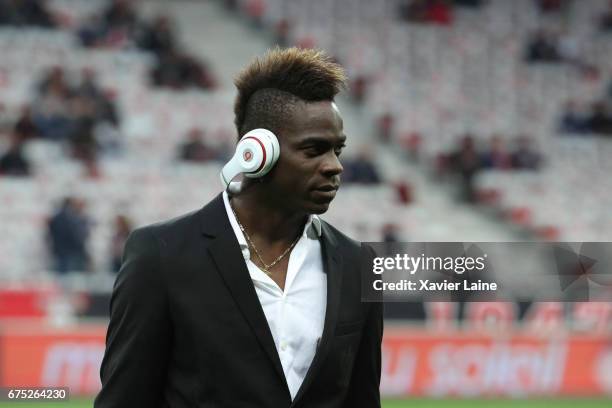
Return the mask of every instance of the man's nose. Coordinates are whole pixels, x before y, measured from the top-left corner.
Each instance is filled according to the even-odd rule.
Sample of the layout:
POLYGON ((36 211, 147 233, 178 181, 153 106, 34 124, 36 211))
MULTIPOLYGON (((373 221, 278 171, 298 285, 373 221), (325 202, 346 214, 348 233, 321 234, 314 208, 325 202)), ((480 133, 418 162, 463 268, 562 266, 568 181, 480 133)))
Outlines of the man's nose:
POLYGON ((337 156, 333 151, 326 155, 322 168, 322 171, 325 176, 330 177, 338 175, 343 172, 343 167, 339 160, 338 156, 337 156))

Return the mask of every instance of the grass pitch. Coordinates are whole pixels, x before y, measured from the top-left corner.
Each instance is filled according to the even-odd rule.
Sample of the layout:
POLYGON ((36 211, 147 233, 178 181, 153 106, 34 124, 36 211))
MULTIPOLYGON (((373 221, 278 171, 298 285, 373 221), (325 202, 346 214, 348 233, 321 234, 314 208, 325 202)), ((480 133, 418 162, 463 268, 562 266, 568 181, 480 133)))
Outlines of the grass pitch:
MULTIPOLYGON (((610 408, 612 405, 612 399, 531 399, 527 400, 481 399, 450 400, 448 399, 408 399, 406 400, 386 400, 382 403, 383 408, 550 408, 610 408)), ((22 402, 0 402, 0 408, 91 408, 93 405, 93 400, 75 400, 65 402, 48 403, 34 402, 30 403, 22 402)))

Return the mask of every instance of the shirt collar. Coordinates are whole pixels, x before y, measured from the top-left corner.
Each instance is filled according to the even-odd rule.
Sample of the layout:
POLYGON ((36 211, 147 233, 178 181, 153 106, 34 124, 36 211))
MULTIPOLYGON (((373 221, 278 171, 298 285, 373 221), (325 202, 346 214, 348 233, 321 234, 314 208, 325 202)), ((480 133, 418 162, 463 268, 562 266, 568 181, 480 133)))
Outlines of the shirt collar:
MULTIPOLYGON (((231 207, 227 191, 223 191, 223 199, 227 215, 238 242, 242 251, 243 255, 246 260, 250 259, 250 253, 248 244, 235 216, 234 212, 231 207)), ((303 230, 302 237, 317 239, 322 235, 322 224, 321 219, 316 215, 310 214, 303 230)))

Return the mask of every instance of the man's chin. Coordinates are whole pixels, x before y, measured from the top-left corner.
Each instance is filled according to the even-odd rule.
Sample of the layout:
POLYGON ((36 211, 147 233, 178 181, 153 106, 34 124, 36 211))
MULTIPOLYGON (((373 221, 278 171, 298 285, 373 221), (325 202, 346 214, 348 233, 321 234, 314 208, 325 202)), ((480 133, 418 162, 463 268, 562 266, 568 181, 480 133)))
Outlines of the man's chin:
POLYGON ((322 214, 328 211, 331 201, 328 201, 324 202, 310 202, 308 206, 308 213, 318 215, 322 214))

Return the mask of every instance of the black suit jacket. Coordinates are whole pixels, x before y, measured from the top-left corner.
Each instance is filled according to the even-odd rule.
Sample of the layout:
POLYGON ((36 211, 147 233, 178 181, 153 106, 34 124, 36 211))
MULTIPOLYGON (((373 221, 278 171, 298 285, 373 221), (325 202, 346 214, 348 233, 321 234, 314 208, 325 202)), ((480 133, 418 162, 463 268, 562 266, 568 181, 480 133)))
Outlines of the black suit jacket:
POLYGON ((362 303, 359 272, 360 244, 348 238, 327 223, 323 223, 321 237, 328 292, 323 334, 318 349, 304 381, 293 403, 268 324, 226 213, 221 194, 202 209, 173 220, 135 230, 127 241, 122 267, 115 284, 111 302, 111 315, 106 342, 106 350, 101 369, 102 388, 95 401, 94 408, 215 407, 231 408, 270 407, 372 408, 380 406, 379 387, 381 364, 382 305, 378 303, 362 303))

